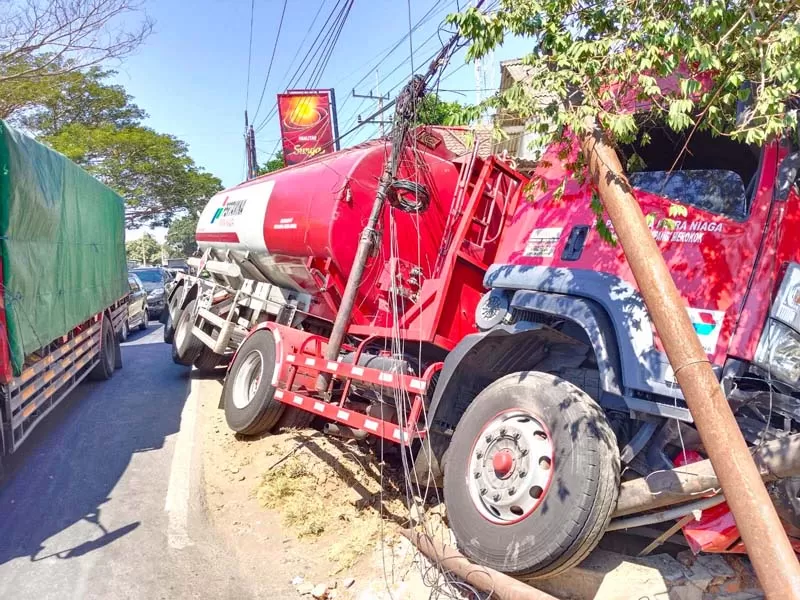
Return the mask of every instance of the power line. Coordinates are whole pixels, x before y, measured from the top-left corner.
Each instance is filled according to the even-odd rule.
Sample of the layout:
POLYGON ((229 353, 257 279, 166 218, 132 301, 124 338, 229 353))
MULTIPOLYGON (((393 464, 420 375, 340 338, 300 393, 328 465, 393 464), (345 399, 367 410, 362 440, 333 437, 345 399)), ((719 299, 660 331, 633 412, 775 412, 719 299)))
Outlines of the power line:
POLYGON ((303 38, 297 48, 297 52, 295 52, 291 62, 282 76, 281 81, 285 81, 300 54, 300 52, 314 27, 319 16, 327 0, 321 0, 319 7, 315 15, 305 33, 303 38))
POLYGON ((249 96, 250 82, 252 58, 253 27, 254 23, 254 8, 255 0, 251 0, 250 15, 249 40, 248 51, 247 81, 246 88, 246 94, 245 109, 246 111, 249 101, 249 96))
POLYGON ((262 90, 257 107, 257 108, 253 117, 253 123, 256 120, 262 103, 272 69, 277 47, 280 37, 284 20, 285 13, 287 8, 288 0, 284 0, 283 6, 280 18, 277 32, 271 55, 267 72, 262 90))
MULTIPOLYGON (((289 81, 286 87, 290 88, 305 75, 312 63, 316 59, 315 67, 319 64, 320 58, 320 53, 326 45, 326 42, 330 40, 331 33, 335 24, 338 20, 338 14, 332 25, 331 21, 338 10, 340 15, 348 3, 352 5, 353 0, 338 0, 335 4, 314 40, 289 81), (317 45, 324 33, 325 35, 321 43, 317 45), (313 55, 310 61, 309 58, 313 50, 313 55), (305 67, 300 71, 304 63, 305 67)), ((277 100, 265 119, 255 128, 257 132, 261 130, 274 115, 277 110, 277 100)))
MULTIPOLYGON (((371 66, 361 78, 353 86, 354 88, 360 86, 371 75, 374 70, 382 65, 402 44, 409 36, 407 32, 402 37, 389 47, 382 52, 382 56, 375 65, 371 66)), ((429 21, 435 14, 441 12, 441 8, 446 9, 448 5, 452 4, 454 0, 447 2, 444 0, 438 0, 420 19, 411 30, 415 32, 423 25, 429 21), (439 5, 443 6, 438 10, 439 5)), ((353 71, 356 72, 372 63, 374 59, 372 59, 353 71)), ((437 33, 433 33, 417 50, 418 50, 432 39, 437 33)), ((383 81, 397 70, 396 68, 382 79, 383 81)), ((405 58, 401 66, 407 64, 409 59, 405 58)), ((341 107, 343 109, 349 98, 346 98, 341 107)), ((342 82, 347 80, 346 77, 342 82)))
MULTIPOLYGON (((352 71, 353 74, 358 73, 361 69, 371 65, 366 72, 353 87, 357 87, 363 83, 367 78, 371 76, 375 69, 384 63, 402 44, 409 37, 407 32, 395 42, 378 53, 378 58, 373 58, 352 71)), ((437 0, 417 22, 412 29, 415 32, 435 16, 454 4, 456 0, 437 0)), ((274 115, 277 110, 277 102, 263 122, 257 127, 257 131, 260 131, 274 115)), ((396 68, 390 71, 381 81, 384 81, 410 61, 406 57, 403 62, 396 68)), ((349 103, 350 97, 349 94, 338 108, 339 115, 344 114, 344 110, 349 103)), ((313 27, 313 25, 323 6, 320 4, 320 8, 298 49, 303 47, 304 42, 313 27)), ((417 50, 426 45, 437 34, 436 32, 419 46, 417 50)), ((295 80, 299 80, 296 71, 292 78, 291 82, 286 87, 290 87, 295 80)), ((343 80, 337 81, 335 85, 330 87, 335 87, 351 78, 346 76, 343 80)), ((309 50, 303 60, 305 61, 311 51, 309 50)), ((295 54, 295 58, 300 55, 299 51, 295 54)), ((291 71, 291 64, 286 74, 291 71)), ((285 75, 282 81, 287 81, 285 75)), ((355 115, 351 121, 355 121, 355 115)), ((332 12, 335 12, 335 6, 332 12)))
POLYGON ((413 46, 413 33, 411 11, 411 0, 407 0, 408 27, 409 27, 408 35, 409 45, 409 57, 412 75, 415 72, 413 58, 414 49, 413 46))
POLYGON ((312 73, 312 75, 309 79, 309 86, 307 87, 313 88, 317 87, 328 64, 340 37, 343 29, 354 3, 354 0, 350 0, 341 14, 341 18, 338 23, 338 28, 333 36, 332 40, 329 42, 327 54, 319 64, 316 76, 312 73))

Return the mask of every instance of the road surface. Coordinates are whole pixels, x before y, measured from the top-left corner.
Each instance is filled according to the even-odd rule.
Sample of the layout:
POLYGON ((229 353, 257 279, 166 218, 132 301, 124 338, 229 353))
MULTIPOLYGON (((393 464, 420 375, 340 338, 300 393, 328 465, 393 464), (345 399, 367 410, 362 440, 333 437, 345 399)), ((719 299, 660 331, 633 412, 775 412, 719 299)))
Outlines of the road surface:
POLYGON ((135 335, 123 347, 124 368, 108 382, 82 384, 46 421, 7 464, 7 478, 0 486, 0 598, 12 600, 25 599, 158 598, 234 598, 271 597, 267 589, 256 594, 206 527, 201 508, 199 456, 195 402, 189 397, 190 382, 188 369, 173 365, 160 328, 151 327, 148 332, 135 335))

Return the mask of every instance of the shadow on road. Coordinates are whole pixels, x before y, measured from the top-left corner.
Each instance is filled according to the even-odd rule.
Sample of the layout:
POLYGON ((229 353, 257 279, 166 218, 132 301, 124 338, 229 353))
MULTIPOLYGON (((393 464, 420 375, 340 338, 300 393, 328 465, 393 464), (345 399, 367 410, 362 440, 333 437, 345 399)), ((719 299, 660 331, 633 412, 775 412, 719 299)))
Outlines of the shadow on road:
POLYGON ((165 438, 179 430, 181 412, 188 393, 188 369, 172 364, 169 347, 162 342, 156 327, 146 332, 136 332, 123 347, 123 368, 108 382, 83 384, 58 408, 9 461, 8 477, 0 486, 0 565, 23 556, 35 561, 54 556, 65 560, 84 555, 109 544, 130 533, 155 514, 162 515, 163 503, 155 509, 137 506, 135 500, 115 505, 112 528, 103 525, 102 507, 114 497, 115 488, 127 472, 125 486, 135 490, 147 485, 161 484, 157 475, 131 465, 134 455, 163 447, 165 438))

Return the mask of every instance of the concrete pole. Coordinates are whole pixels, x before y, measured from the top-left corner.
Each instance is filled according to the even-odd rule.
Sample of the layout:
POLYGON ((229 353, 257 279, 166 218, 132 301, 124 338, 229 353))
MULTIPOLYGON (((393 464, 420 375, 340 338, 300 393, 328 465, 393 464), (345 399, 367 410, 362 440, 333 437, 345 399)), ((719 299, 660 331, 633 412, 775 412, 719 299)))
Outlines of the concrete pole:
POLYGON ((590 133, 584 137, 582 145, 591 176, 596 186, 664 347, 704 445, 736 522, 763 589, 770 600, 800 599, 800 566, 719 383, 689 319, 684 303, 647 225, 640 207, 633 194, 616 153, 593 119, 587 121, 590 133))

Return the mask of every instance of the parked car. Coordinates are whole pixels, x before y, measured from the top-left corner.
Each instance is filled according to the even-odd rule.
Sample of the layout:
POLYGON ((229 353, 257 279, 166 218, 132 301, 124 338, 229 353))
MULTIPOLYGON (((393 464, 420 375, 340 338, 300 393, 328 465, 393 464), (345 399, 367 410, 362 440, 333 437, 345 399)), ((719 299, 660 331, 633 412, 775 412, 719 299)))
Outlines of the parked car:
POLYGON ((128 313, 127 318, 124 322, 120 333, 120 337, 123 342, 127 339, 132 328, 137 327, 141 330, 147 330, 149 323, 148 314, 147 293, 143 283, 136 274, 129 273, 128 280, 130 292, 128 299, 128 313))
POLYGON ((131 273, 135 274, 142 282, 147 293, 147 302, 149 318, 156 320, 160 317, 165 307, 166 287, 174 278, 168 271, 160 267, 145 267, 132 270, 131 273))

